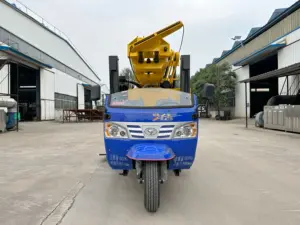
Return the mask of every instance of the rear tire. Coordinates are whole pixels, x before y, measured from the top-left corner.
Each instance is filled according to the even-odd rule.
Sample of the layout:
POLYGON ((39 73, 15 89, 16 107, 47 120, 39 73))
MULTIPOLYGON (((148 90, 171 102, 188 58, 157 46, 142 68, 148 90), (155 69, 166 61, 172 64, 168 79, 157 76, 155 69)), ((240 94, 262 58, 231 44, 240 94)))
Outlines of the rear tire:
POLYGON ((145 174, 144 181, 145 181, 144 186, 144 203, 145 207, 148 212, 155 212, 158 210, 160 203, 160 199, 159 178, 159 169, 158 162, 146 162, 145 165, 145 171, 144 176, 145 174))

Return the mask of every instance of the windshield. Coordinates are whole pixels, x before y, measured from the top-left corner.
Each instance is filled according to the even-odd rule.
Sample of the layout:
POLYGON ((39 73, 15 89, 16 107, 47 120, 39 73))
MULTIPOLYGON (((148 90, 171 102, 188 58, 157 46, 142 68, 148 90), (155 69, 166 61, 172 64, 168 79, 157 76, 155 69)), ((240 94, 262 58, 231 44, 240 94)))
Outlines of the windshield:
POLYGON ((157 108, 174 107, 191 107, 193 104, 192 99, 192 95, 188 93, 178 91, 170 89, 156 88, 145 88, 143 89, 131 89, 127 91, 120 92, 112 94, 110 100, 110 106, 115 107, 131 107, 146 108, 153 107, 157 108))

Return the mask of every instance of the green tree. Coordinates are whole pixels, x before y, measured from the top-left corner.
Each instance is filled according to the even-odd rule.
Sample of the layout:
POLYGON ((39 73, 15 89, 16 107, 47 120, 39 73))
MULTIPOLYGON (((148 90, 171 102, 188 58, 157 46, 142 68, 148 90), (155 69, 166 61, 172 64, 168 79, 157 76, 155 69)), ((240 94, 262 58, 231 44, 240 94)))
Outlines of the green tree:
MULTIPOLYGON (((133 73, 131 69, 129 68, 123 68, 120 73, 120 76, 125 76, 127 81, 135 81, 135 78, 133 73)), ((128 85, 129 89, 131 89, 135 86, 134 85, 129 83, 128 85)))
POLYGON ((211 102, 215 108, 219 111, 223 107, 229 106, 230 100, 230 95, 234 94, 236 82, 236 74, 232 71, 231 66, 227 63, 220 65, 212 64, 203 69, 201 69, 195 73, 195 74, 191 79, 191 86, 193 93, 197 96, 200 103, 204 103, 206 100, 202 97, 203 85, 206 83, 210 83, 215 85, 215 92, 211 102))
POLYGON ((129 68, 125 68, 121 70, 120 76, 125 76, 127 80, 134 81, 135 79, 134 80, 134 75, 131 69, 129 68))

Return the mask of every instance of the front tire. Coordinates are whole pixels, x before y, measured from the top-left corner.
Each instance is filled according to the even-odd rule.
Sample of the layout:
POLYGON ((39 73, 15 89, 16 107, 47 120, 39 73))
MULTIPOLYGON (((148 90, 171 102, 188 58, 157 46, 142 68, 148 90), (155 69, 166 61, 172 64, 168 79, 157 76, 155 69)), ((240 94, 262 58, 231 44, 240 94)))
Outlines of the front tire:
POLYGON ((160 198, 159 179, 159 169, 158 162, 145 162, 145 166, 144 175, 145 175, 144 180, 145 181, 144 186, 144 203, 145 207, 148 212, 155 212, 158 210, 160 202, 160 198))

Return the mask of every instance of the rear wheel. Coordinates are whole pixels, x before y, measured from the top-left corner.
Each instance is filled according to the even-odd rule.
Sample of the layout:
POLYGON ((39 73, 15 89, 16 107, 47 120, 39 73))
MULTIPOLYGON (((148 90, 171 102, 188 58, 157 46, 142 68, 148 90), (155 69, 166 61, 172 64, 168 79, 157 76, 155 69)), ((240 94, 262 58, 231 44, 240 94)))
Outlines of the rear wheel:
POLYGON ((159 178, 159 171, 158 162, 146 162, 145 164, 144 177, 144 189, 145 187, 144 194, 144 203, 145 207, 148 212, 155 212, 158 210, 160 202, 159 178))

